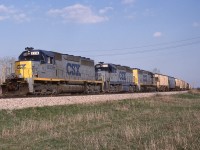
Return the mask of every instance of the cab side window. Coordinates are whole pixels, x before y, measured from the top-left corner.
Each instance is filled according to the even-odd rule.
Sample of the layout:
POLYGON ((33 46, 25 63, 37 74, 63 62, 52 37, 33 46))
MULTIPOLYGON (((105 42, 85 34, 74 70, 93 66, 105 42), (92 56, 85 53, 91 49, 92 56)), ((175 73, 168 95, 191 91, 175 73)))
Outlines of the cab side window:
POLYGON ((47 57, 47 63, 50 64, 54 64, 54 60, 53 57, 47 57))

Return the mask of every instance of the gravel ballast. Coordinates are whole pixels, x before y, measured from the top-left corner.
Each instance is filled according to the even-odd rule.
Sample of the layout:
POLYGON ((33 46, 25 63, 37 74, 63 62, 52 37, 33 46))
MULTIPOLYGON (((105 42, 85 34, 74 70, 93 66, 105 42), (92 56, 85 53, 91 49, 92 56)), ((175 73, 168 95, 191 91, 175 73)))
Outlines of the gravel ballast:
POLYGON ((140 98, 149 97, 157 95, 171 95, 173 94, 184 93, 188 91, 184 91, 182 92, 167 92, 143 93, 135 93, 121 94, 101 95, 96 95, 74 96, 70 96, 50 97, 44 97, 24 98, 18 98, 10 99, 12 98, 4 99, 0 99, 0 110, 4 109, 11 110, 16 109, 20 109, 32 107, 42 107, 46 106, 65 105, 76 104, 89 103, 102 102, 118 100, 129 99, 133 99, 140 98))

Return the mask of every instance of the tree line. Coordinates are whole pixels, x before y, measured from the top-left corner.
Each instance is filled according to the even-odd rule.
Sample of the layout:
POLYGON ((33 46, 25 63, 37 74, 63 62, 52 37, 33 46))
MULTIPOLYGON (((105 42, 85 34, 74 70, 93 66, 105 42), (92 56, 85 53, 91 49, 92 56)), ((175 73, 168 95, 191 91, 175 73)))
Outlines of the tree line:
POLYGON ((12 73, 14 73, 14 67, 16 59, 17 58, 11 57, 5 56, 7 57, 4 57, 0 58, 0 84, 1 84, 5 81, 6 77, 7 76, 12 73))

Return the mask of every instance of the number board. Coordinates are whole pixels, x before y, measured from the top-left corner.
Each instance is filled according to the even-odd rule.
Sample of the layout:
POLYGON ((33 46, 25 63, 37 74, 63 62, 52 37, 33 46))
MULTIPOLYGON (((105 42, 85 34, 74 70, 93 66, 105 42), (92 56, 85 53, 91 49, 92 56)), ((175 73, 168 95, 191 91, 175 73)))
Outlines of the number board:
POLYGON ((37 52, 31 52, 31 55, 39 55, 39 52, 35 51, 37 52))

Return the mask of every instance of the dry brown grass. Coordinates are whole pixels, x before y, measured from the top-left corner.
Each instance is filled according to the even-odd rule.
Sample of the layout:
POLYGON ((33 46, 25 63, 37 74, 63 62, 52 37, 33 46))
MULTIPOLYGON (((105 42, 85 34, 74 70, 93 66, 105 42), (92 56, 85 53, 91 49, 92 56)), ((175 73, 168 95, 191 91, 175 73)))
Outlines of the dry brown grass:
POLYGON ((192 89, 188 91, 188 93, 193 94, 200 94, 200 90, 198 89, 192 89))
POLYGON ((127 100, 116 102, 110 102, 99 104, 77 105, 52 107, 36 108, 12 111, 0 111, 0 149, 92 149, 96 150, 105 149, 135 149, 158 150, 193 149, 198 149, 200 145, 200 99, 196 93, 195 97, 192 92, 188 94, 172 96, 160 96, 149 98, 134 100, 127 100))

